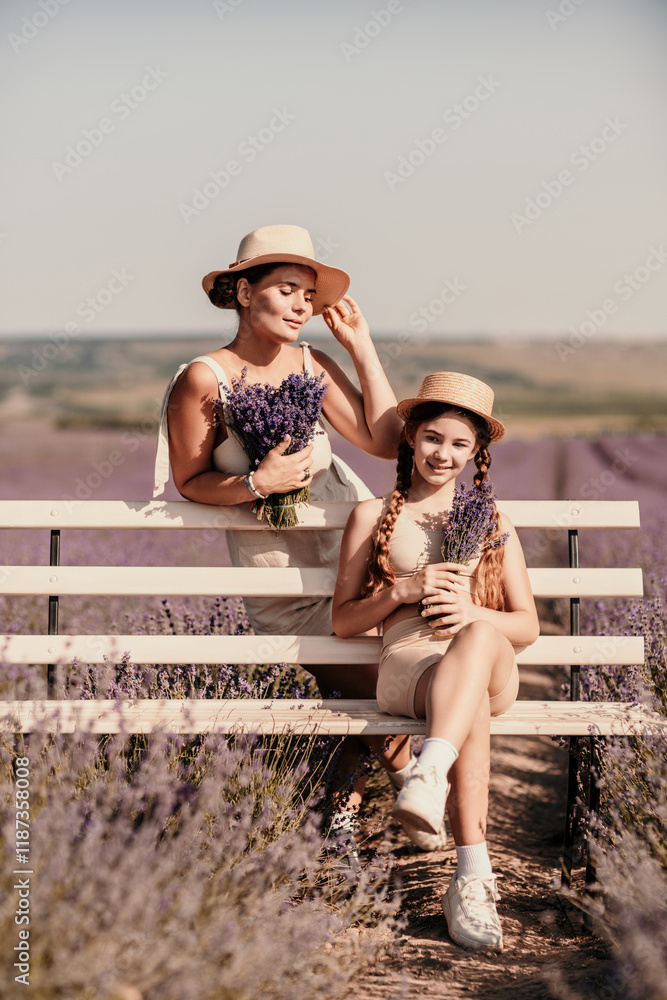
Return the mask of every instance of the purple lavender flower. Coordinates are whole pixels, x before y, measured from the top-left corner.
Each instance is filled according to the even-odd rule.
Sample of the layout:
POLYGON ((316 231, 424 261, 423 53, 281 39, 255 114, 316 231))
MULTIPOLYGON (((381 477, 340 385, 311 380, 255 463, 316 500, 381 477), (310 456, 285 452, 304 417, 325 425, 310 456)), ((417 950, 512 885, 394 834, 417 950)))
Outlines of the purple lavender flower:
MULTIPOLYGON (((269 451, 289 434, 291 440, 286 454, 297 453, 313 440, 316 425, 321 415, 323 398, 327 388, 324 382, 324 371, 318 377, 305 372, 289 374, 278 387, 266 384, 247 384, 245 367, 239 379, 232 379, 232 389, 224 388, 228 410, 228 424, 241 440, 255 469, 269 451)), ((298 523, 295 511, 296 502, 309 502, 310 494, 308 486, 283 494, 273 494, 264 501, 256 501, 251 507, 260 520, 264 518, 274 527, 292 526, 298 523)), ((220 417, 221 402, 217 410, 220 417)))
MULTIPOLYGON (((463 482, 455 487, 453 501, 446 525, 443 529, 443 540, 441 546, 441 553, 444 562, 466 565, 479 556, 488 548, 495 548, 505 543, 509 537, 509 531, 494 538, 498 523, 493 486, 487 479, 478 486, 473 485, 469 490, 463 482)), ((421 614, 429 609, 429 605, 420 600, 417 611, 421 614)))
POLYGON ((462 483, 455 488, 453 502, 449 515, 447 524, 443 530, 443 539, 441 550, 443 561, 465 565, 482 554, 485 548, 493 548, 506 543, 510 533, 506 532, 496 538, 491 537, 497 529, 498 523, 493 485, 486 480, 479 486, 473 486, 469 489, 462 483))

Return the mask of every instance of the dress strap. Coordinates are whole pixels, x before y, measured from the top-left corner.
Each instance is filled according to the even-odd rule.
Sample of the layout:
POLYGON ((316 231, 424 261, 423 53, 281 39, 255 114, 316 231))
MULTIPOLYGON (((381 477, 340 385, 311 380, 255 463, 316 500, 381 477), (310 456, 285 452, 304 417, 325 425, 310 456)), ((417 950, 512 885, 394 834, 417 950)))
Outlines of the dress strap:
POLYGON ((228 380, 224 371, 217 361, 207 356, 198 356, 190 362, 181 365, 166 388, 162 401, 155 460, 153 498, 158 497, 162 494, 169 477, 168 413, 169 400, 173 389, 180 375, 195 361, 203 362, 212 370, 218 381, 219 386, 229 388, 228 380))
POLYGON ((301 346, 303 354, 303 367, 306 372, 312 376, 316 373, 314 373, 312 357, 310 351, 310 345, 306 342, 302 342, 301 346))
POLYGON ((169 461, 168 428, 167 416, 169 399, 174 386, 182 373, 189 365, 183 363, 178 369, 165 390, 162 400, 155 459, 153 498, 162 494, 169 477, 169 461))
POLYGON ((218 380, 218 384, 229 390, 230 388, 229 382, 222 366, 214 359, 208 356, 198 356, 189 363, 191 364, 198 361, 207 365, 213 372, 218 380))

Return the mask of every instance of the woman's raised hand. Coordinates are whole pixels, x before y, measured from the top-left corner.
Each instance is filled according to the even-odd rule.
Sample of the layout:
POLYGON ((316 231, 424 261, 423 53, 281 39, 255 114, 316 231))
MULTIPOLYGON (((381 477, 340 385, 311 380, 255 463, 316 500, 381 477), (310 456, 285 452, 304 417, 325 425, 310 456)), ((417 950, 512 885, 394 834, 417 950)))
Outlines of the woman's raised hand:
POLYGON ((350 296, 346 296, 334 306, 326 306, 322 313, 323 319, 338 341, 349 351, 352 346, 361 339, 370 337, 369 326, 358 305, 350 296))
POLYGON ((265 496, 275 493, 285 493, 309 484, 312 465, 312 457, 313 445, 309 444, 302 450, 290 455, 284 454, 290 443, 290 438, 288 434, 285 439, 271 449, 260 463, 253 475, 253 481, 256 489, 265 496))

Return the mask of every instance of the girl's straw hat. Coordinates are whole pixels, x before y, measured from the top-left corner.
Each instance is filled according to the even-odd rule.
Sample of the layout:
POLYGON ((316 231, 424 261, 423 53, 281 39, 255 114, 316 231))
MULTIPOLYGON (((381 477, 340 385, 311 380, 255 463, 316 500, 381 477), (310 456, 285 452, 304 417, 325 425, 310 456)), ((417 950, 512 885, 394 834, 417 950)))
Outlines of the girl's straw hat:
MULTIPOLYGON (((346 292, 350 283, 350 276, 343 270, 325 265, 315 259, 313 245, 308 231, 302 227, 290 225, 275 225, 262 227, 250 233, 243 238, 239 247, 236 260, 226 269, 211 272, 204 277, 202 284, 207 296, 212 288, 216 277, 221 274, 234 274, 263 263, 296 263, 312 268, 317 274, 317 287, 313 302, 313 315, 320 314, 325 306, 336 304, 346 292)), ((232 302, 219 308, 235 308, 232 302)))
POLYGON ((409 419, 413 409, 419 404, 431 401, 441 402, 465 409, 484 418, 488 425, 490 441, 497 441, 506 433, 502 423, 491 416, 494 397, 494 392, 488 385, 469 375, 453 372, 436 372, 425 377, 420 388, 418 397, 402 400, 397 407, 399 416, 405 421, 409 419))

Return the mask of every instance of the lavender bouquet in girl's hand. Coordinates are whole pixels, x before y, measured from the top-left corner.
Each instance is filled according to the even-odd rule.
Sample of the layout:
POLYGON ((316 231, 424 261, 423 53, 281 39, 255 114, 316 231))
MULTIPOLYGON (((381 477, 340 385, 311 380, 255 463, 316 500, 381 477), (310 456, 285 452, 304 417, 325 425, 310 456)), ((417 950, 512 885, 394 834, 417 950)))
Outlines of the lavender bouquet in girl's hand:
POLYGON ((492 483, 485 479, 480 486, 473 486, 469 489, 462 483, 455 488, 452 506, 443 534, 441 549, 443 561, 465 565, 481 555, 486 548, 493 548, 505 543, 509 537, 508 531, 497 538, 492 537, 498 526, 498 518, 495 506, 495 496, 492 483))
MULTIPOLYGON (((473 486, 469 489, 462 483, 455 487, 453 501, 446 525, 443 529, 443 540, 441 546, 441 553, 444 562, 466 565, 481 555, 485 549, 498 547, 506 542, 509 537, 508 531, 497 537, 493 537, 498 528, 498 517, 495 506, 495 496, 492 483, 485 479, 480 486, 473 486)), ((428 607, 420 602, 418 609, 420 613, 428 607)))
MULTIPOLYGON (((289 435, 291 440, 285 454, 292 454, 301 450, 314 439, 316 425, 321 415, 323 398, 327 388, 324 382, 324 371, 318 377, 305 372, 289 374, 278 387, 270 385, 247 384, 245 378, 247 369, 243 368, 240 379, 232 379, 232 389, 224 388, 227 407, 227 423, 241 442, 251 461, 254 470, 269 451, 289 435)), ((295 508, 296 503, 310 501, 308 485, 286 493, 272 494, 264 500, 256 500, 251 508, 260 520, 264 519, 275 528, 294 526, 298 523, 295 508)))

